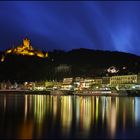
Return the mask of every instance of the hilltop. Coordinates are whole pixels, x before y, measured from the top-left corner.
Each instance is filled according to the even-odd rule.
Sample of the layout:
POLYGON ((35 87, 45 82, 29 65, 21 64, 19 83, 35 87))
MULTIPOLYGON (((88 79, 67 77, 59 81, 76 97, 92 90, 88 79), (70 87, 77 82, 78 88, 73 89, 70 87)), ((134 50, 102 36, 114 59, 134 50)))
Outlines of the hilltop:
POLYGON ((48 53, 47 52, 43 53, 42 51, 34 49, 30 44, 30 40, 28 38, 24 38, 26 39, 23 39, 23 44, 16 47, 11 48, 4 51, 2 57, 1 56, 1 61, 2 63, 5 59, 8 53, 9 54, 21 55, 26 56, 34 56, 42 58, 47 58, 48 57, 48 53))

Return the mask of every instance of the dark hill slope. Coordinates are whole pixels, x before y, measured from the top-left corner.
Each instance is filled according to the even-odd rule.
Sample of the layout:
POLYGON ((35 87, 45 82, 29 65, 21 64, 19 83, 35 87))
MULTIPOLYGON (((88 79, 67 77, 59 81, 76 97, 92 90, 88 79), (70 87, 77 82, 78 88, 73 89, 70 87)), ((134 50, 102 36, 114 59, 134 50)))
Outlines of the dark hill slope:
MULTIPOLYGON (((50 80, 55 79, 62 79, 63 77, 78 76, 98 76, 105 75, 106 73, 106 69, 111 66, 115 66, 119 68, 120 70, 123 66, 127 66, 127 71, 124 73, 126 74, 129 72, 138 73, 140 70, 140 57, 132 54, 120 52, 100 51, 91 50, 87 49, 76 49, 67 52, 61 51, 57 51, 49 52, 49 57, 47 58, 39 58, 31 56, 11 55, 7 55, 5 61, 0 63, 0 79, 1 81, 6 80, 10 80, 15 81, 13 80, 25 81, 46 80, 46 79, 50 80), (70 67, 70 71, 63 71, 56 72, 56 68, 62 64, 64 64, 70 67)), ((1 52, 0 55, 2 54, 1 52)))
POLYGON ((136 63, 140 63, 140 57, 132 54, 120 52, 101 51, 97 51, 86 49, 77 49, 68 52, 58 51, 53 52, 55 53, 51 53, 51 57, 54 58, 55 62, 56 63, 61 64, 59 63, 64 63, 72 65, 90 65, 96 68, 104 68, 108 67, 112 65, 119 66, 130 66, 135 64, 136 63))

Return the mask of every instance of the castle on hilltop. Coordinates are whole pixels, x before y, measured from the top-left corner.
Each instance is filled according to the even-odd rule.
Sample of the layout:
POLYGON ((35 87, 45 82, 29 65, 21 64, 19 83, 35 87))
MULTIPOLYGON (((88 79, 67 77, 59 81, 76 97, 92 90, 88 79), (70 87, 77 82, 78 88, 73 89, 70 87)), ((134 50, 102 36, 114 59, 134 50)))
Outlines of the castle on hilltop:
POLYGON ((36 50, 30 45, 30 40, 28 38, 24 38, 26 39, 23 39, 23 44, 14 48, 9 49, 5 51, 5 54, 11 54, 9 53, 14 54, 21 55, 32 56, 36 56, 42 58, 47 58, 48 56, 48 52, 44 53, 42 51, 36 50))

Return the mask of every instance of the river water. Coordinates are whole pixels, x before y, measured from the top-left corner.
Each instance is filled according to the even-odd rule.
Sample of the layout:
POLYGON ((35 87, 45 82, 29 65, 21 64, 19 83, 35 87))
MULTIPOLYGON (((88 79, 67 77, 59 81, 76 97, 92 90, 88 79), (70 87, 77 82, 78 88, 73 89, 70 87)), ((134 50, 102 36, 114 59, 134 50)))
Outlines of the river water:
POLYGON ((112 139, 119 138, 140 138, 140 97, 115 97, 93 96, 62 96, 40 95, 36 95, 32 94, 28 95, 24 94, 0 94, 0 138, 11 138, 24 139, 39 138, 37 139, 58 138, 74 139, 81 138, 85 139, 102 138, 108 138, 112 139))

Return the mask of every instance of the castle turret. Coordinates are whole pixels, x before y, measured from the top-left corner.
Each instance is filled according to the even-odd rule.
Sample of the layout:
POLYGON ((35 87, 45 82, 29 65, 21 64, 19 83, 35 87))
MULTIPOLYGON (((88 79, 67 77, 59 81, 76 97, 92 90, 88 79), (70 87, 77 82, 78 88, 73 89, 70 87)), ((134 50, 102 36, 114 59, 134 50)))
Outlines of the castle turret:
POLYGON ((26 38, 24 39, 23 40, 23 46, 27 48, 31 47, 30 46, 30 40, 26 38))

